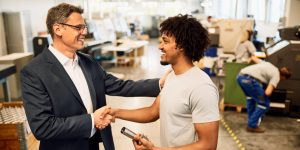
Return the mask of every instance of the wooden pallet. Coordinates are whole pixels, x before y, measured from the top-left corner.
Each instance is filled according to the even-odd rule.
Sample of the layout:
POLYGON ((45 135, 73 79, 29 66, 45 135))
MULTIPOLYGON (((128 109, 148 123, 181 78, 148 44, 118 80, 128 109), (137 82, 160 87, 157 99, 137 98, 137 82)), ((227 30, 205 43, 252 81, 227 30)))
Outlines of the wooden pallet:
MULTIPOLYGON (((26 123, 22 121, 16 121, 18 122, 6 123, 0 123, 0 149, 7 150, 37 150, 39 146, 39 141, 34 137, 32 133, 27 133, 26 128, 26 123)), ((6 102, 4 103, 0 103, 0 110, 6 107, 23 107, 23 106, 22 102, 6 102)))
POLYGON ((236 110, 236 112, 241 113, 243 108, 245 108, 245 107, 241 105, 227 104, 224 103, 224 97, 220 102, 219 107, 221 112, 224 112, 226 107, 229 107, 237 109, 236 110))

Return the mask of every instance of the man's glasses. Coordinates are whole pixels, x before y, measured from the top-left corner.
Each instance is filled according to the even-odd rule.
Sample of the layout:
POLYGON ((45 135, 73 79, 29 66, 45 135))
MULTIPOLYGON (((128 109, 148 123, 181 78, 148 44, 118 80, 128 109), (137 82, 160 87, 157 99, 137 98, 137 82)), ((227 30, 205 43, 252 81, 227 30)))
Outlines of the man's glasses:
POLYGON ((72 25, 64 23, 58 23, 60 24, 68 26, 73 28, 80 32, 83 32, 86 28, 87 30, 87 26, 85 25, 72 25))

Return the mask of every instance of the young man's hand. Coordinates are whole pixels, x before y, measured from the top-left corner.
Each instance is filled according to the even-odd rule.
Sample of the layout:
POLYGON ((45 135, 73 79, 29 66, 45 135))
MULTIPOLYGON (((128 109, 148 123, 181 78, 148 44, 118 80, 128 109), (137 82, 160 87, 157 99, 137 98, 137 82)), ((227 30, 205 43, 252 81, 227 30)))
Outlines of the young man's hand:
POLYGON ((159 85, 161 89, 164 87, 164 84, 167 77, 167 76, 174 70, 170 69, 160 78, 159 83, 159 85))
POLYGON ((133 143, 136 150, 157 150, 154 145, 151 141, 147 140, 144 138, 143 137, 141 134, 137 134, 134 138, 133 143))

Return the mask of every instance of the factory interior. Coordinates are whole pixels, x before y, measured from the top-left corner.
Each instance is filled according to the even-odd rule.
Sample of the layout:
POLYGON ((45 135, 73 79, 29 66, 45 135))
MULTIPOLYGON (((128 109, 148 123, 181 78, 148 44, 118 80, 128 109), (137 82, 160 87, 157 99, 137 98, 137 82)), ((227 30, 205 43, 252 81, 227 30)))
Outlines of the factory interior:
MULTIPOLYGON (((34 128, 28 119, 29 111, 25 104, 38 106, 45 101, 40 98, 40 103, 35 105, 27 98, 25 103, 24 98, 30 97, 30 90, 24 90, 24 84, 34 84, 43 80, 42 78, 31 79, 29 71, 27 80, 24 76, 25 72, 23 68, 29 65, 43 54, 47 47, 54 42, 47 28, 46 20, 49 9, 62 3, 70 4, 83 9, 82 16, 84 20, 84 26, 65 25, 73 29, 83 29, 85 33, 83 46, 76 51, 83 53, 97 63, 105 71, 122 81, 130 80, 159 79, 163 78, 173 65, 161 65, 161 60, 165 54, 161 51, 162 35, 160 31, 161 24, 170 17, 187 14, 196 19, 208 33, 209 43, 201 59, 192 62, 192 64, 207 75, 212 82, 218 93, 218 109, 219 113, 217 145, 212 149, 223 150, 300 150, 300 144, 300 14, 300 0, 42 0, 0 0, 0 143, 0 150, 35 150, 42 149, 42 141, 51 141, 52 139, 44 139, 34 134, 34 128), (256 128, 249 127, 250 113, 250 104, 254 105, 255 109, 264 108, 259 102, 255 103, 241 82, 240 77, 250 78, 259 84, 265 97, 269 100, 268 109, 259 118, 256 128), (271 75, 272 70, 252 70, 245 73, 246 69, 259 64, 255 64, 255 60, 268 63, 278 71, 271 75), (284 67, 288 68, 290 77, 279 81, 279 72, 284 67), (273 76, 278 77, 276 84, 272 86, 273 76), (272 88, 271 94, 266 94, 270 84, 272 88), (254 75, 262 74, 260 79, 254 75), (268 73, 272 77, 266 77, 268 73), (24 83, 28 80, 32 83, 24 83), (267 72, 263 74, 259 71, 267 72)), ((125 136, 120 132, 123 127, 144 135, 157 147, 163 146, 161 138, 162 121, 158 118, 155 122, 139 123, 115 118, 115 122, 110 124, 114 147, 118 150, 135 150, 132 139, 125 136)), ((97 99, 111 108, 130 109, 136 109, 151 106, 157 97, 150 96, 124 97, 117 94, 111 94, 105 90, 106 99, 97 99)), ((49 94, 45 99, 49 100, 49 108, 53 109, 53 116, 59 118, 77 117, 74 115, 56 116, 55 102, 51 101, 53 97, 49 94)), ((52 93, 54 91, 47 91, 48 85, 42 84, 39 88, 45 88, 42 94, 52 93)), ((112 150, 100 141, 99 150, 112 150)), ((56 91, 59 98, 63 101, 64 97, 60 93, 58 84, 56 91)), ((64 129, 60 129, 48 131, 49 136, 64 129)), ((58 137, 53 136, 54 140, 70 140, 64 138, 69 136, 58 137)), ((160 87, 160 95, 164 94, 164 89, 160 87)), ((200 134, 194 142, 201 141, 200 134)), ((50 75, 45 74, 46 78, 53 79, 50 75)), ((168 84, 168 75, 164 84, 168 84)), ((108 83, 94 83, 103 85, 108 83)), ((37 101, 37 97, 31 96, 37 101)), ((65 131, 67 134, 72 131, 65 131)))

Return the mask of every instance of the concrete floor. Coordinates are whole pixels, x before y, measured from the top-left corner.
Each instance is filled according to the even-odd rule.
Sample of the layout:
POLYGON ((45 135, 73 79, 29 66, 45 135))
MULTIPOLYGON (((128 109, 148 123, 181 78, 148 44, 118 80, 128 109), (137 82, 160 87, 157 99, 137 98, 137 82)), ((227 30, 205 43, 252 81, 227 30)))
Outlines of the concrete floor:
MULTIPOLYGON (((241 149, 254 150, 293 150, 300 149, 300 123, 296 122, 296 118, 291 118, 284 116, 267 115, 262 122, 262 127, 264 127, 268 130, 263 134, 249 133, 245 131, 247 120, 246 112, 238 113, 234 111, 226 111, 220 114, 224 118, 220 121, 218 145, 218 150, 237 150, 241 149)), ((162 66, 159 64, 160 54, 157 48, 158 44, 156 40, 151 40, 145 52, 145 56, 141 60, 141 65, 137 67, 113 67, 105 69, 111 72, 121 73, 125 75, 125 79, 130 79, 134 80, 150 78, 157 78, 163 75, 164 73, 170 66, 162 66)), ((121 128, 125 126, 134 131, 137 132, 143 133, 149 137, 155 144, 159 146, 160 142, 159 120, 155 122, 146 124, 136 123, 121 120, 117 120, 112 126, 115 145, 117 150, 130 150, 134 149, 131 140, 120 133, 121 128)), ((138 108, 148 106, 152 104, 155 98, 148 98, 142 97, 130 98, 107 96, 107 102, 109 106, 117 108, 138 108)), ((100 149, 104 149, 101 145, 100 149)))
POLYGON ((280 116, 269 113, 265 116, 261 124, 262 127, 266 129, 266 133, 252 133, 246 132, 245 128, 247 123, 247 116, 246 112, 241 113, 237 113, 233 111, 224 111, 223 115, 226 122, 232 129, 235 133, 245 148, 251 150, 293 150, 300 149, 300 124, 295 118, 291 118, 284 116, 280 116))

